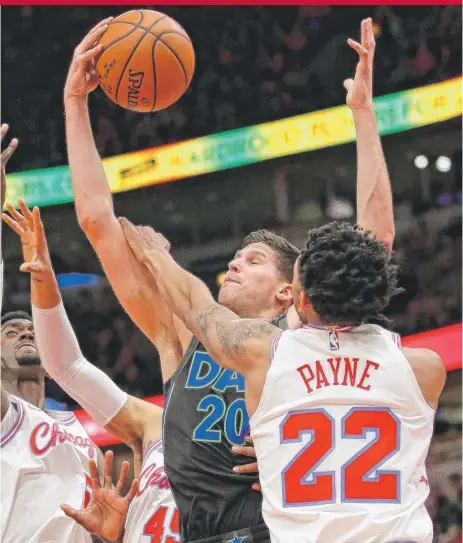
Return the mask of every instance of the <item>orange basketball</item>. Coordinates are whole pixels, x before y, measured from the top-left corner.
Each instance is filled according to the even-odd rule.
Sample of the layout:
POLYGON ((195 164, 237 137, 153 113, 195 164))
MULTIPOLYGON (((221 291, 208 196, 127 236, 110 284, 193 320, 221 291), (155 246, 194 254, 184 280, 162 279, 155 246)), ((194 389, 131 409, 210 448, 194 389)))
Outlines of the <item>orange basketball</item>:
POLYGON ((113 20, 99 42, 105 47, 95 66, 100 79, 99 83, 106 95, 117 104, 132 111, 143 112, 154 112, 168 107, 174 103, 184 94, 190 83, 194 72, 195 62, 194 50, 190 38, 182 27, 170 17, 157 11, 140 9, 126 12, 113 20))

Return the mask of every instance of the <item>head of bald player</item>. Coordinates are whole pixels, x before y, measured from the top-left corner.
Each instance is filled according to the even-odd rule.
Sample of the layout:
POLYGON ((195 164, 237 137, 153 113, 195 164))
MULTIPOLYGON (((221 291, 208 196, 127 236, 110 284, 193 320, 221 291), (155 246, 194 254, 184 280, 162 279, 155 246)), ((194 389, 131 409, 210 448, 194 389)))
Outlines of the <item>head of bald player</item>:
POLYGON ((393 263, 392 255, 385 245, 357 226, 347 223, 332 222, 321 227, 310 230, 306 244, 297 260, 294 271, 293 290, 294 306, 302 322, 333 326, 350 326, 364 324, 387 324, 387 320, 383 313, 391 298, 402 291, 398 286, 398 266, 393 263))
POLYGON ((7 392, 15 395, 43 409, 45 404, 45 371, 42 366, 35 340, 35 334, 32 319, 28 313, 21 311, 15 311, 4 314, 1 319, 1 380, 2 386, 7 392))
POLYGON ((259 230, 248 235, 230 263, 229 270, 225 276, 218 298, 219 302, 243 318, 253 318, 258 317, 270 320, 281 314, 292 305, 292 283, 294 264, 299 255, 298 249, 281 236, 267 230, 259 230))

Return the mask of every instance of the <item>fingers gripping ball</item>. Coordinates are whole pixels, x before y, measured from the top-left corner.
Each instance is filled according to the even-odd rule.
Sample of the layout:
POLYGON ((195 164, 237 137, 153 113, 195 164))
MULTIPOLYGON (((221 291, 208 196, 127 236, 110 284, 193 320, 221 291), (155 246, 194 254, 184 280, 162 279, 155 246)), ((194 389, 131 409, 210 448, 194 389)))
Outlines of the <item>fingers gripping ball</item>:
POLYGON ((141 9, 127 12, 112 20, 99 42, 106 47, 98 59, 95 67, 98 74, 101 88, 110 99, 124 108, 139 112, 152 112, 167 108, 178 100, 188 88, 194 72, 195 62, 194 50, 190 39, 183 28, 171 18, 166 15, 156 11, 141 9))

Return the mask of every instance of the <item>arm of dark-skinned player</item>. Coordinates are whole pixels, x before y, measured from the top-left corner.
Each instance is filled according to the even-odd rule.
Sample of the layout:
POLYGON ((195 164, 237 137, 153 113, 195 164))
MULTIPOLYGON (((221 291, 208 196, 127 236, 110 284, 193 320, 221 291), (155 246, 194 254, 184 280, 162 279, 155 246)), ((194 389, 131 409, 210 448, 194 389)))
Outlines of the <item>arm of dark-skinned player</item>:
POLYGON ((386 162, 378 130, 373 101, 373 72, 375 48, 375 39, 373 31, 372 18, 362 20, 360 43, 349 38, 348 44, 358 55, 359 59, 353 79, 347 79, 344 83, 347 92, 346 101, 352 111, 356 130, 357 164, 357 222, 363 229, 367 230, 391 250, 395 235, 392 191, 386 162))
MULTIPOLYGON (((235 454, 247 457, 251 459, 256 459, 256 454, 252 439, 249 435, 245 439, 248 445, 236 445, 232 446, 232 450, 235 454)), ((249 463, 235 466, 233 469, 234 472, 240 474, 259 473, 257 461, 250 461, 249 463)), ((252 489, 257 491, 261 491, 261 484, 257 482, 252 484, 252 489)))
MULTIPOLYGON (((1 154, 1 169, 0 173, 1 177, 1 190, 0 211, 2 210, 5 202, 6 192, 6 165, 9 160, 18 146, 19 142, 17 138, 13 138, 10 142, 8 146, 1 154)), ((0 129, 1 139, 2 143, 10 127, 7 124, 3 123, 0 129)))

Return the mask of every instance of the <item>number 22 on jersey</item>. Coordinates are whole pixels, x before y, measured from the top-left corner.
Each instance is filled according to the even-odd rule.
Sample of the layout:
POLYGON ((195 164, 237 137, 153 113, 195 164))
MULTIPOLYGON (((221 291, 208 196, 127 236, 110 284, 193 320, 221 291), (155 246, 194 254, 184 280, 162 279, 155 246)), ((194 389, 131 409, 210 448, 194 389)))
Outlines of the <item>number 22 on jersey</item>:
MULTIPOLYGON (((380 466, 400 450, 400 422, 390 409, 354 407, 341 420, 341 441, 352 439, 366 440, 368 432, 373 432, 376 437, 342 466, 340 474, 341 487, 339 493, 341 502, 400 503, 400 472, 380 470, 380 466)), ((284 507, 290 507, 334 503, 338 500, 334 472, 317 471, 317 467, 332 454, 336 446, 342 447, 342 443, 335 445, 335 421, 323 408, 289 412, 280 426, 280 441, 282 445, 290 443, 301 442, 303 434, 310 434, 311 440, 291 461, 282 472, 283 500, 284 507)))

